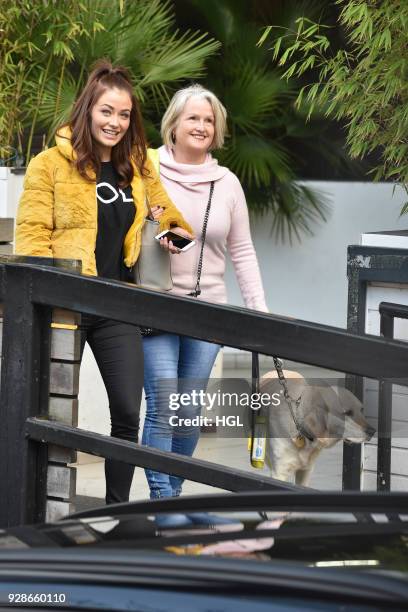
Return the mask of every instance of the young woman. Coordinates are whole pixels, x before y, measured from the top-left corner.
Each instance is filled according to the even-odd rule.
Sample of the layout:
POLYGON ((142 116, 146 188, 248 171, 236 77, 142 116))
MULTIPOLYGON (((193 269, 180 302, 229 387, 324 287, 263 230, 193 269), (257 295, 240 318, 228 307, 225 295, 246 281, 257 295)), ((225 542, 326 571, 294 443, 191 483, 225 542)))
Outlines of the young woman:
MULTIPOLYGON (((134 265, 140 251, 141 231, 147 212, 145 202, 147 196, 155 215, 160 215, 160 226, 162 230, 175 226, 190 229, 163 189, 156 172, 146 156, 146 145, 139 105, 134 95, 130 77, 125 68, 113 66, 103 59, 96 66, 74 105, 69 122, 57 131, 56 146, 37 155, 28 166, 17 218, 16 249, 17 254, 82 260, 82 273, 126 281, 129 269, 134 265)), ((111 417, 111 436, 137 442, 141 393, 143 377, 143 356, 139 327, 86 314, 82 319, 82 349, 86 340, 92 349, 107 390, 111 417)), ((107 459, 105 466, 107 503, 128 501, 134 466, 107 459)), ((177 252, 170 243, 163 247, 177 252)))
MULTIPOLYGON (((226 128, 226 111, 214 94, 196 84, 175 94, 162 120, 162 137, 164 144, 158 151, 151 151, 151 159, 158 156, 160 177, 167 192, 191 225, 198 241, 197 245, 176 258, 172 257, 173 294, 185 296, 195 289, 203 223, 212 184, 213 189, 203 256, 200 299, 211 302, 225 303, 227 299, 224 276, 226 251, 231 256, 245 303, 248 308, 267 311, 260 274, 250 232, 248 213, 244 194, 238 178, 227 168, 219 166, 209 151, 223 147, 226 128)), ((218 345, 178 335, 165 333, 144 337, 145 374, 144 381, 147 404, 147 411, 142 442, 148 446, 192 456, 199 437, 199 427, 171 427, 168 420, 173 413, 169 407, 169 393, 188 393, 208 379, 219 349, 218 345)), ((145 470, 152 498, 175 496, 181 493, 182 479, 150 470, 145 470)), ((192 405, 177 409, 177 417, 194 417, 197 411, 192 405)))

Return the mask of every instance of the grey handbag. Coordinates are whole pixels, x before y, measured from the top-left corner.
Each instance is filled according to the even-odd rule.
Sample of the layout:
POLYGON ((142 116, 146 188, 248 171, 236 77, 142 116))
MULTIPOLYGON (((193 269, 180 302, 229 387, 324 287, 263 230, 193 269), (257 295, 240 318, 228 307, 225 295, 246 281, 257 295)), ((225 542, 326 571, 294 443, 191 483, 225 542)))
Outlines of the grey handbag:
POLYGON ((135 284, 145 288, 163 291, 169 291, 173 286, 171 275, 170 258, 169 252, 163 249, 155 238, 159 230, 159 222, 154 220, 148 201, 146 199, 146 204, 149 214, 145 221, 142 231, 140 254, 133 268, 133 276, 135 284))

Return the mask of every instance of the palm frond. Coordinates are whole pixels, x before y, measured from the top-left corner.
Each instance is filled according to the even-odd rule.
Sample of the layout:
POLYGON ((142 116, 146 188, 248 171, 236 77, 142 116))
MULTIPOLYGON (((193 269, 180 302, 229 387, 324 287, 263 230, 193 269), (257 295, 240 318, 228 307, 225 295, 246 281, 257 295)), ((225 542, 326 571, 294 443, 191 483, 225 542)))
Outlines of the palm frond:
POLYGON ((38 123, 47 130, 47 145, 56 131, 57 127, 67 121, 76 95, 77 87, 77 83, 74 77, 67 72, 61 84, 56 76, 48 81, 44 89, 42 103, 38 111, 38 123))
MULTIPOLYGON (((95 33, 91 43, 84 39, 79 42, 78 61, 87 66, 100 57, 108 57, 113 61, 124 65, 131 70, 136 82, 136 94, 144 103, 151 95, 154 101, 157 94, 161 105, 168 100, 169 94, 166 85, 188 78, 195 79, 204 75, 205 61, 220 48, 220 43, 199 32, 187 32, 180 34, 174 27, 173 7, 169 1, 153 0, 139 0, 136 11, 126 10, 122 16, 117 7, 112 7, 112 11, 106 12, 100 18, 105 30, 95 33)), ((99 12, 103 3, 99 2, 97 8, 99 12)), ((93 0, 87 0, 88 4, 93 0)))
POLYGON ((229 143, 227 148, 220 153, 220 161, 230 168, 238 177, 243 184, 248 187, 270 185, 277 179, 283 181, 289 180, 292 176, 289 159, 285 149, 277 142, 268 141, 255 135, 239 135, 229 143))
POLYGON ((200 21, 204 21, 210 25, 215 37, 223 43, 223 45, 228 45, 229 42, 235 40, 240 31, 237 30, 242 22, 242 18, 245 13, 244 4, 247 0, 224 0, 221 2, 217 0, 190 0, 188 4, 192 5, 198 13, 200 21))
POLYGON ((310 188, 303 184, 294 182, 277 183, 270 209, 272 209, 273 217, 271 232, 278 240, 284 241, 288 238, 292 245, 294 236, 300 242, 303 234, 313 235, 313 227, 314 227, 326 221, 330 212, 330 201, 327 195, 318 190, 310 188))
POLYGON ((105 1, 86 0, 89 11, 87 15, 88 22, 86 27, 89 29, 95 14, 99 18, 103 28, 93 33, 91 41, 84 39, 80 40, 77 59, 79 63, 86 62, 88 66, 96 60, 102 57, 107 57, 132 69, 136 68, 135 74, 139 76, 140 68, 140 62, 150 47, 154 47, 157 43, 168 36, 168 30, 174 26, 174 19, 170 2, 158 0, 138 0, 137 10, 133 11, 125 7, 125 12, 121 13, 117 4, 113 3, 108 12, 105 1))
POLYGON ((231 83, 225 92, 224 102, 227 108, 231 121, 245 132, 251 131, 259 134, 263 129, 262 121, 274 114, 290 95, 290 90, 277 73, 259 68, 255 68, 249 64, 244 64, 240 71, 236 71, 235 79, 231 83))
POLYGON ((154 53, 150 53, 145 59, 142 64, 144 75, 139 87, 150 86, 159 83, 173 82, 185 79, 199 78, 203 76, 204 72, 204 61, 219 49, 220 43, 213 39, 209 39, 206 34, 202 34, 198 32, 187 32, 181 35, 176 31, 172 37, 163 42, 161 48, 156 47, 154 53))

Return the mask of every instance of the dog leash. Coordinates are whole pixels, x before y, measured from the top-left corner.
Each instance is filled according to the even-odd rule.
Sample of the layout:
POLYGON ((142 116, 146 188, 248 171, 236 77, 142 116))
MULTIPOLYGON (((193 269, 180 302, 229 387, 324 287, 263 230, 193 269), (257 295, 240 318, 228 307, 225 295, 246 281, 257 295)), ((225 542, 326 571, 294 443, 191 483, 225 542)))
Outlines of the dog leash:
MULTIPOLYGON (((256 414, 253 410, 251 416, 251 435, 248 441, 248 448, 252 467, 263 469, 265 460, 267 431, 266 432, 267 422, 266 417, 261 409, 260 408, 256 414)), ((283 394, 289 409, 292 418, 298 433, 294 443, 299 448, 303 448, 306 439, 313 443, 315 438, 299 420, 295 411, 299 407, 301 400, 301 395, 296 399, 292 398, 289 392, 287 382, 283 370, 283 363, 279 358, 273 357, 274 364, 278 377, 279 382, 283 388, 283 394), (295 405, 295 410, 293 407, 293 402, 295 405)), ((260 376, 259 369, 259 356, 257 352, 252 352, 252 393, 258 393, 260 376)))
POLYGON ((279 382, 283 388, 283 393, 296 428, 298 432, 297 441, 298 439, 298 446, 303 446, 305 438, 311 442, 314 442, 314 437, 304 426, 299 420, 296 415, 295 409, 298 410, 301 400, 301 395, 295 400, 290 396, 286 379, 283 372, 283 363, 279 358, 273 357, 274 366, 278 375, 279 382), (292 402, 296 405, 294 410, 292 402))

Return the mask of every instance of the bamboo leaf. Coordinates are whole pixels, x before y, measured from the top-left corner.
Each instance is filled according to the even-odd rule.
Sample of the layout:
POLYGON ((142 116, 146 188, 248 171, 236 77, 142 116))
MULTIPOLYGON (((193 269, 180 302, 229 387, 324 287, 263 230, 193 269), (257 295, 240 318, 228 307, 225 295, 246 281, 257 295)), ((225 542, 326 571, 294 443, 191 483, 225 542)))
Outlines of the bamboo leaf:
POLYGON ((259 40, 257 43, 257 46, 262 46, 262 45, 268 37, 272 29, 272 26, 267 26, 264 31, 259 40))

